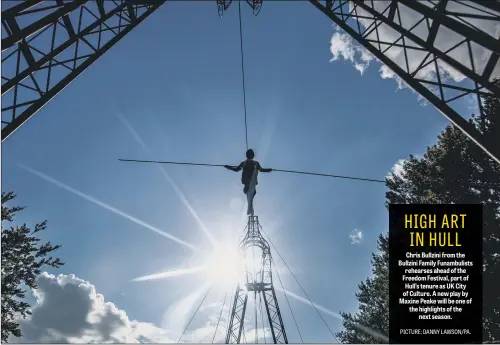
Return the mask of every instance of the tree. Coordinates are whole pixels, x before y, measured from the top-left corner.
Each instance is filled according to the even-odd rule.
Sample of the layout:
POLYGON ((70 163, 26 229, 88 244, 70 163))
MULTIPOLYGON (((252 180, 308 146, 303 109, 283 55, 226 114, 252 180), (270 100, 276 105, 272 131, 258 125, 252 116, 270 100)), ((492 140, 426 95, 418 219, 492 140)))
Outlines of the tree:
POLYGON ((340 342, 358 344, 363 343, 374 344, 383 342, 383 339, 375 333, 388 337, 389 331, 389 248, 388 237, 383 235, 379 235, 378 242, 378 253, 373 253, 371 262, 372 266, 373 277, 367 279, 358 285, 360 291, 355 295, 359 302, 359 311, 353 315, 350 313, 341 313, 343 321, 344 330, 335 334, 340 342))
MULTIPOLYGON (((483 268, 483 318, 484 340, 500 340, 500 295, 498 291, 498 283, 500 279, 500 165, 492 159, 458 129, 449 125, 438 138, 437 144, 429 148, 422 158, 418 159, 412 156, 403 164, 402 173, 398 175, 393 173, 387 180, 388 191, 386 195, 387 203, 402 203, 406 204, 427 203, 483 204, 483 253, 484 257, 483 268)), ((500 97, 492 95, 486 98, 484 104, 484 114, 480 116, 473 116, 470 121, 484 136, 488 141, 498 143, 500 136, 500 97)))
MULTIPOLYGON (((401 171, 392 173, 387 179, 386 207, 389 203, 401 204, 434 203, 483 204, 483 252, 484 256, 483 269, 483 340, 495 341, 500 340, 500 293, 498 293, 500 278, 500 165, 487 155, 457 128, 450 125, 439 136, 435 145, 428 147, 423 157, 419 158, 410 155, 408 160, 404 161, 401 171)), ((343 313, 343 323, 345 330, 337 334, 342 343, 368 343, 379 342, 354 326, 356 322, 382 333, 388 336, 388 252, 386 236, 381 235, 378 242, 380 253, 372 255, 373 276, 359 285, 359 292, 356 296, 359 302, 359 311, 354 315, 343 313), (380 260, 386 260, 383 265, 380 260)), ((473 117, 469 122, 479 130, 487 140, 498 145, 500 134, 500 98, 493 95, 485 98, 483 106, 483 115, 473 117)))
POLYGON ((36 278, 41 273, 41 269, 46 266, 57 268, 64 264, 59 258, 46 257, 52 252, 58 249, 59 245, 54 246, 49 242, 42 244, 37 236, 39 232, 46 230, 46 221, 36 224, 33 230, 26 225, 16 226, 11 225, 16 214, 25 208, 17 206, 10 207, 5 204, 15 198, 15 194, 12 192, 1 194, 1 219, 2 223, 1 244, 1 342, 7 342, 10 335, 17 337, 23 336, 18 321, 19 317, 25 318, 32 313, 29 309, 30 305, 24 301, 27 289, 36 289, 36 278), (4 222, 8 222, 10 227, 4 226, 4 222))

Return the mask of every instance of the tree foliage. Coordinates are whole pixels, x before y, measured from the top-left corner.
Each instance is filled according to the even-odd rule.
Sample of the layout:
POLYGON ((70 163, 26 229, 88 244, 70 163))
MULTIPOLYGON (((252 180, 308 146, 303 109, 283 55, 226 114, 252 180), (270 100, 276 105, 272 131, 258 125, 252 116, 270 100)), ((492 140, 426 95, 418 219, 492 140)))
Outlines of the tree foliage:
POLYGON ((388 342, 383 340, 389 335, 389 245, 387 236, 380 235, 378 239, 378 253, 373 253, 371 262, 372 266, 373 277, 367 279, 359 284, 359 292, 355 294, 359 302, 359 310, 354 316, 350 313, 341 313, 343 321, 344 330, 336 334, 337 338, 343 343, 351 343, 355 344, 366 343, 371 344, 388 342))
MULTIPOLYGON (((457 128, 449 125, 439 136, 435 145, 428 147, 423 157, 418 158, 411 155, 402 165, 400 170, 392 172, 385 182, 389 190, 386 194, 386 203, 405 204, 429 203, 458 204, 483 204, 483 251, 484 255, 483 270, 483 322, 484 328, 483 340, 488 341, 500 340, 500 293, 498 293, 500 284, 500 165, 492 159, 457 128)), ((374 254, 373 265, 373 277, 360 284, 357 296, 359 303, 359 311, 354 315, 343 313, 345 331, 338 334, 343 343, 373 343, 374 339, 366 335, 353 325, 357 322, 388 335, 388 267, 388 252, 384 250, 383 254, 374 254), (383 257, 387 270, 381 270, 383 257)), ((486 98, 483 106, 484 114, 480 116, 473 116, 469 122, 479 130, 489 142, 498 144, 500 140, 500 97, 491 96, 486 98)), ((380 236, 379 241, 379 250, 386 249, 387 236, 380 236)))
POLYGON ((37 237, 39 232, 46 230, 46 221, 36 224, 32 230, 25 224, 18 226, 12 226, 16 214, 25 208, 17 206, 10 207, 5 204, 15 198, 15 194, 12 192, 1 194, 1 219, 2 223, 1 244, 1 341, 6 343, 10 335, 17 337, 23 336, 18 321, 20 317, 26 318, 30 313, 30 305, 24 300, 28 289, 36 289, 36 279, 43 267, 60 267, 64 263, 58 258, 53 258, 49 255, 61 246, 55 246, 48 242, 41 244, 41 240, 37 237))

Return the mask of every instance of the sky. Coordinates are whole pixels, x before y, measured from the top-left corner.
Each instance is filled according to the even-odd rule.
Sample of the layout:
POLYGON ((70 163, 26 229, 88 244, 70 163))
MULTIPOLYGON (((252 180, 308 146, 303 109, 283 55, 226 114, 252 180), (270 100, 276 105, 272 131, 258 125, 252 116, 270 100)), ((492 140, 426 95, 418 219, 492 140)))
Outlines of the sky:
MULTIPOLYGON (((16 204, 28 206, 16 220, 32 224, 47 218, 48 229, 42 238, 63 246, 56 254, 66 263, 62 268, 49 270, 39 277, 33 317, 21 322, 25 341, 36 342, 143 341, 176 342, 207 290, 207 275, 199 272, 152 280, 135 279, 173 270, 194 268, 207 262, 213 240, 234 247, 246 227, 245 202, 239 175, 221 168, 123 163, 117 159, 147 159, 235 165, 242 161, 246 150, 237 5, 233 4, 221 19, 213 2, 174 2, 166 4, 129 34, 2 144, 2 191, 16 191, 16 204)), ((257 160, 265 167, 381 179, 411 154, 422 154, 448 122, 436 109, 422 103, 412 91, 399 85, 378 62, 366 57, 332 22, 307 2, 266 2, 256 18, 248 6, 242 6, 249 146, 255 150, 257 160)), ((254 207, 262 226, 287 264, 272 252, 304 342, 336 342, 288 270, 288 265, 333 332, 343 329, 338 313, 357 311, 356 286, 371 274, 370 260, 379 234, 388 232, 384 184, 272 172, 260 175, 254 207)), ((182 341, 211 342, 226 293, 228 295, 215 341, 223 341, 232 287, 212 289, 182 341)), ((301 341, 283 293, 275 283, 289 342, 301 341)), ((250 322, 247 329, 250 340, 253 330, 250 322)))

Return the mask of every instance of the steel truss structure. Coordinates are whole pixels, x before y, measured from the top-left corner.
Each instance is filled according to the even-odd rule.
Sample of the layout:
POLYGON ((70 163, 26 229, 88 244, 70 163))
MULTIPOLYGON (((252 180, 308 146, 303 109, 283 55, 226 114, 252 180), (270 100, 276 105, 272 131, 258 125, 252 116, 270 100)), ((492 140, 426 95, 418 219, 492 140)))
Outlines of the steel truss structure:
MULTIPOLYGON (((500 87, 493 79, 500 76, 500 41, 492 27, 500 22, 500 2, 481 0, 472 1, 446 0, 308 0, 358 43, 369 56, 378 60, 397 76, 399 82, 405 84, 434 106, 500 164, 500 145, 487 139, 467 121, 470 112, 463 102, 474 97, 477 110, 482 113, 482 98, 489 94, 500 95, 500 87)), ((12 70, 14 75, 2 75, 2 141, 24 123, 80 74, 129 32, 163 4, 164 0, 98 0, 56 1, 27 0, 2 12, 2 57, 3 71, 12 70)), ((228 8, 233 0, 216 0, 220 16, 228 8)), ((257 14, 261 7, 263 0, 246 0, 257 14)))
MULTIPOLYGON (((259 270, 254 269, 253 271, 246 265, 244 282, 240 282, 237 287, 234 298, 226 336, 226 343, 241 343, 244 336, 244 323, 247 310, 248 294, 253 292, 256 308, 258 297, 263 299, 269 328, 274 343, 288 344, 288 342, 275 291, 272 278, 272 258, 270 248, 268 243, 261 234, 259 221, 257 216, 249 216, 245 237, 243 239, 240 244, 240 252, 244 255, 247 250, 257 248, 261 254, 259 260, 259 270)), ((255 330, 257 331, 257 317, 255 330)), ((254 337, 258 340, 258 334, 254 337)), ((264 329, 264 324, 262 324, 262 329, 264 329)))
POLYGON ((500 83, 494 83, 494 77, 500 77, 500 40, 495 29, 500 22, 500 3, 496 1, 420 0, 330 0, 323 1, 310 0, 311 3, 332 20, 335 24, 359 43, 363 49, 385 65, 399 78, 399 82, 408 86, 419 94, 435 107, 500 164, 500 146, 497 141, 487 140, 467 119, 469 112, 462 101, 471 95, 482 113, 482 98, 489 94, 500 95, 500 83))
MULTIPOLYGON (((224 13, 229 7, 233 1, 234 0, 216 0, 219 16, 222 17, 224 13)), ((247 4, 252 8, 253 12, 253 13, 256 17, 259 13, 261 9, 263 0, 240 0, 242 1, 246 1, 247 4)))
POLYGON ((53 1, 27 0, 16 4, 2 12, 2 71, 15 70, 15 75, 2 75, 2 141, 16 130, 62 90, 135 27, 160 7, 163 1, 148 1, 82 0, 67 2, 60 0, 53 1))

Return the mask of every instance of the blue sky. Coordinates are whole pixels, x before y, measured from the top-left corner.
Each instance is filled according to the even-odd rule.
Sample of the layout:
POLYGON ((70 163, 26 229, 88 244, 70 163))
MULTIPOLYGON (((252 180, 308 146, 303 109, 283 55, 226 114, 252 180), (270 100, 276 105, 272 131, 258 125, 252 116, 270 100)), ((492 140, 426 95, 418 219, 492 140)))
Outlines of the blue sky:
MULTIPOLYGON (((42 237, 63 246, 58 253, 66 265, 49 273, 77 276, 67 278, 79 286, 86 280, 107 300, 126 313, 129 319, 169 331, 169 339, 177 340, 185 320, 189 319, 204 291, 196 293, 206 280, 203 274, 140 282, 130 281, 137 277, 196 265, 207 258, 154 231, 159 230, 207 251, 212 247, 200 223, 219 240, 241 237, 245 224, 243 195, 239 175, 221 168, 143 165, 119 162, 117 158, 172 160, 219 164, 236 164, 245 158, 245 139, 237 6, 233 5, 222 19, 218 17, 215 3, 169 2, 122 40, 2 145, 2 191, 15 190, 18 204, 29 206, 18 220, 32 224, 47 218, 49 229, 42 237), (114 208, 114 212, 56 185, 41 174, 114 208), (186 198, 183 203, 176 189, 186 198), (197 221, 186 204, 197 214, 197 221)), ((330 40, 335 31, 330 21, 307 2, 268 3, 255 18, 247 6, 242 6, 246 78, 249 143, 263 167, 298 170, 383 179, 397 162, 412 153, 423 153, 447 122, 433 107, 421 105, 408 89, 398 90, 394 80, 380 78, 379 64, 375 62, 362 74, 343 58, 331 62, 330 40)), ((255 207, 261 223, 313 301, 333 312, 356 310, 357 284, 371 274, 370 260, 379 233, 387 231, 387 213, 384 207, 385 185, 274 172, 260 177, 255 207), (357 228, 365 236, 359 244, 351 244, 349 234, 357 228)), ((290 301, 305 342, 332 342, 331 335, 311 307, 291 297, 290 301)), ((201 312, 191 326, 207 336, 219 311, 226 290, 210 293, 207 303, 215 307, 201 312)), ((277 292, 290 343, 300 341, 282 292, 277 292)), ((304 297, 278 256, 274 255, 285 289, 304 297)), ((333 332, 342 329, 340 319, 324 314, 333 332)), ((56 281, 56 277, 44 276, 49 281, 56 281)), ((203 341, 193 335, 189 340, 203 341)))

